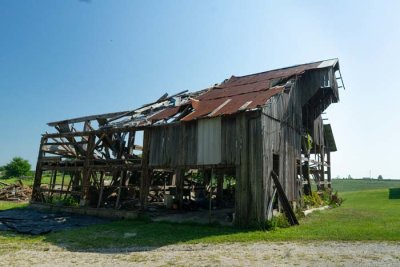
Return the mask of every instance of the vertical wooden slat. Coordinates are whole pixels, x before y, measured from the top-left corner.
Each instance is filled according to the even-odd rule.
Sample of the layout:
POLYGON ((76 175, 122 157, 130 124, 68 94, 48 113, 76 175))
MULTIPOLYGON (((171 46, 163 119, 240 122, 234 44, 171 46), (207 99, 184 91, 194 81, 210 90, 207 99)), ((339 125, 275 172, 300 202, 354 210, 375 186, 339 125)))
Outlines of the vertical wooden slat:
POLYGON ((89 161, 93 159, 93 155, 92 151, 94 151, 95 141, 95 136, 94 134, 90 134, 87 138, 88 140, 88 144, 86 148, 85 154, 85 158, 82 177, 82 190, 80 206, 85 206, 87 205, 89 200, 89 195, 88 197, 90 183, 91 171, 89 167, 89 161))
POLYGON ((104 185, 104 173, 102 170, 100 177, 100 190, 98 202, 97 204, 97 208, 100 208, 102 201, 103 197, 104 185))
POLYGON ((331 157, 329 149, 328 148, 327 155, 327 165, 328 163, 327 172, 328 188, 332 189, 331 178, 331 157))
POLYGON ((32 197, 32 201, 40 201, 41 199, 41 190, 40 190, 42 174, 43 173, 42 168, 42 159, 44 155, 44 153, 42 149, 45 142, 47 142, 47 138, 42 137, 40 143, 37 161, 35 175, 33 187, 32 197))
POLYGON ((150 131, 151 130, 148 129, 144 130, 143 138, 142 169, 140 185, 140 198, 141 210, 145 210, 147 206, 147 198, 149 193, 150 179, 149 161, 150 143, 151 145, 150 138, 151 138, 150 131))
POLYGON ((183 208, 183 197, 184 191, 183 193, 184 187, 184 169, 182 168, 178 168, 175 170, 176 182, 176 196, 178 203, 179 210, 183 208))

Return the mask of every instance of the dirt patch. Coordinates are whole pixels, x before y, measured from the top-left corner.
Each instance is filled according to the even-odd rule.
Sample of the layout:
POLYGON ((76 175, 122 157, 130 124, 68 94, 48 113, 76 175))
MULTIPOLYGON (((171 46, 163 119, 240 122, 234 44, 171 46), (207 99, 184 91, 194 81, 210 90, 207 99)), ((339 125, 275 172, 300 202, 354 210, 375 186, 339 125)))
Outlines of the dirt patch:
POLYGON ((293 243, 275 242, 273 243, 264 243, 244 244, 240 243, 224 244, 169 245, 160 248, 142 247, 134 247, 122 249, 106 249, 91 251, 72 252, 56 246, 30 247, 17 251, 1 253, 2 262, 12 266, 73 266, 77 265, 84 266, 96 265, 107 266, 126 266, 130 265, 141 266, 216 266, 301 266, 400 266, 400 243, 364 242, 323 242, 293 243))

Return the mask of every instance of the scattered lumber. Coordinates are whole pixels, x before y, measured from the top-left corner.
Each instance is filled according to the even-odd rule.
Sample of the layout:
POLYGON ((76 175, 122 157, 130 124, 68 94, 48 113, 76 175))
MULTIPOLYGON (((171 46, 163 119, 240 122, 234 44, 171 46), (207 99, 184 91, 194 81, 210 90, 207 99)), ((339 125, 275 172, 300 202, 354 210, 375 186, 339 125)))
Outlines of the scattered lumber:
POLYGON ((32 192, 32 188, 23 185, 23 184, 20 180, 15 184, 8 184, 1 182, 0 183, 0 200, 5 201, 27 201, 30 199, 32 192))

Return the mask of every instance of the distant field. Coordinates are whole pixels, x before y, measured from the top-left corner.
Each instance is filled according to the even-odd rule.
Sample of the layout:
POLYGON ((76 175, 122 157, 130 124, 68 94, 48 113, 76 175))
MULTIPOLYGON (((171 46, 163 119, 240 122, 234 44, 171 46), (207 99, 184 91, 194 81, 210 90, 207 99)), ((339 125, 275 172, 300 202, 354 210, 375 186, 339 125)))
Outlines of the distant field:
POLYGON ((333 191, 344 192, 360 191, 369 190, 381 189, 392 188, 400 188, 400 180, 382 180, 370 179, 372 180, 366 179, 333 179, 332 182, 333 191))

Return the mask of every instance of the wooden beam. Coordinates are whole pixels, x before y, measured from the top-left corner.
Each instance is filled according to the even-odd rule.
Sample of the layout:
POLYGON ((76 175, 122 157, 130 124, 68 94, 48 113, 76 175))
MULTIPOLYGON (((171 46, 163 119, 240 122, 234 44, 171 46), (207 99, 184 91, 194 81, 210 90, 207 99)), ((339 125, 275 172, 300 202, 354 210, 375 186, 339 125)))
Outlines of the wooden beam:
POLYGON ((92 115, 87 116, 68 119, 60 121, 51 122, 47 123, 48 126, 52 126, 53 127, 57 125, 67 123, 65 124, 77 123, 94 120, 101 119, 105 119, 121 115, 126 113, 129 111, 125 111, 121 112, 106 113, 102 114, 92 115))
POLYGON ((32 198, 33 201, 40 201, 41 199, 41 187, 40 189, 41 184, 42 172, 43 174, 42 166, 42 162, 41 162, 44 155, 44 153, 42 150, 42 148, 45 142, 47 142, 47 138, 43 137, 42 136, 39 148, 38 156, 37 161, 35 175, 33 187, 32 198))

